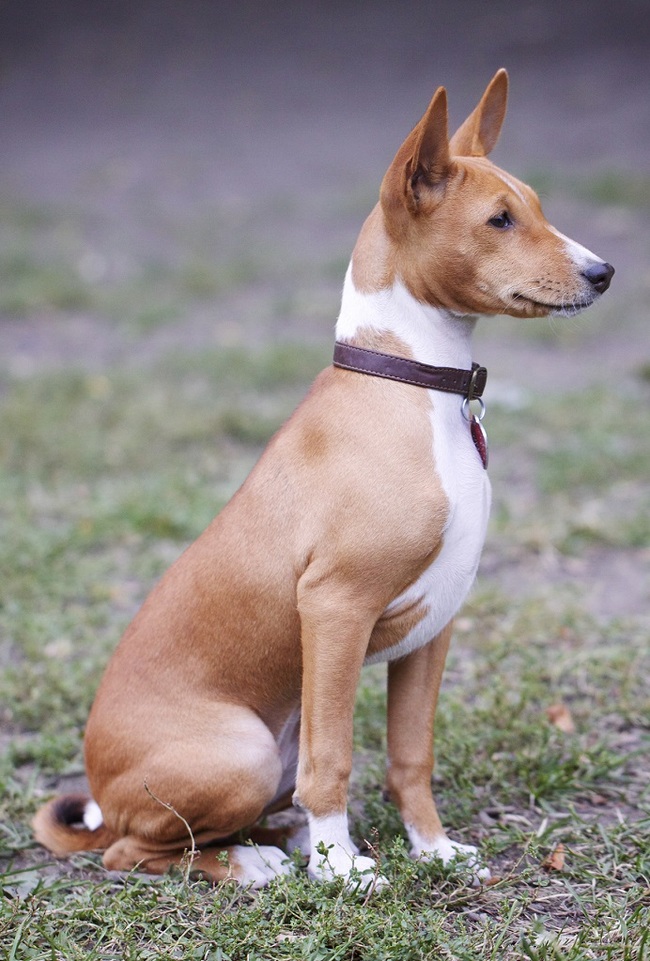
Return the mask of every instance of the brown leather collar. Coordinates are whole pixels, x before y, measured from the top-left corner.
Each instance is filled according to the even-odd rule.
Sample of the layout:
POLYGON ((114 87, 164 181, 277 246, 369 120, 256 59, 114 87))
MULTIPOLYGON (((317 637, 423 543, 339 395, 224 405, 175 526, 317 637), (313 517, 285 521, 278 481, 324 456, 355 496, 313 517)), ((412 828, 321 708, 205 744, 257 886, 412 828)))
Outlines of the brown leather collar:
POLYGON ((460 394, 470 400, 481 397, 487 380, 487 369, 474 363, 471 370, 431 366, 417 361, 354 346, 336 341, 333 360, 334 366, 427 388, 460 394))

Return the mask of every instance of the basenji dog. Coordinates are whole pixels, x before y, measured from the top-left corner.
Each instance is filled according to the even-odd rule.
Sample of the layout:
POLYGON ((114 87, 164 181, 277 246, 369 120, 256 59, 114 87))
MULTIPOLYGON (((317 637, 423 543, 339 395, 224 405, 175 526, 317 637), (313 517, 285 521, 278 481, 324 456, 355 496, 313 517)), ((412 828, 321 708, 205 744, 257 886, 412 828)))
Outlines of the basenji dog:
MULTIPOLYGON (((342 876, 349 884, 371 873, 376 887, 383 883, 372 858, 359 853, 349 834, 347 811, 355 695, 364 663, 387 662, 387 792, 399 809, 415 859, 476 858, 476 849, 447 838, 432 795, 434 714, 454 618, 474 581, 486 531, 490 501, 485 433, 480 422, 485 370, 472 363, 471 335, 478 315, 506 314, 516 318, 571 315, 593 303, 609 286, 614 268, 548 224, 534 190, 486 159, 499 135, 506 109, 508 77, 499 69, 471 115, 449 140, 446 90, 439 87, 424 115, 399 149, 381 184, 380 199, 361 230, 344 283, 334 364, 320 374, 304 401, 277 434, 232 500, 156 585, 124 635, 104 674, 85 731, 85 760, 92 797, 64 795, 49 802, 34 817, 36 838, 58 856, 77 850, 103 849, 106 868, 161 873, 181 861, 192 840, 192 869, 215 881, 229 877, 256 888, 290 869, 286 854, 275 845, 250 846, 233 837, 293 801, 307 813, 310 876, 325 879, 342 876)), ((487 873, 475 859, 474 873, 487 873)))

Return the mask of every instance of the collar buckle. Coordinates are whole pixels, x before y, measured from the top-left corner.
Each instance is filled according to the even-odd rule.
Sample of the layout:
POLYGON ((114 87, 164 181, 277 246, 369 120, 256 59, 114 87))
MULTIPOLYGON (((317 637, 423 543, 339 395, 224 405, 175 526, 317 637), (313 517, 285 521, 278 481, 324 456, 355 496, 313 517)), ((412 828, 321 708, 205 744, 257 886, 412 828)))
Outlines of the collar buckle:
POLYGON ((480 399, 485 388, 487 379, 487 369, 474 362, 472 366, 470 381, 468 387, 466 398, 469 401, 480 399))

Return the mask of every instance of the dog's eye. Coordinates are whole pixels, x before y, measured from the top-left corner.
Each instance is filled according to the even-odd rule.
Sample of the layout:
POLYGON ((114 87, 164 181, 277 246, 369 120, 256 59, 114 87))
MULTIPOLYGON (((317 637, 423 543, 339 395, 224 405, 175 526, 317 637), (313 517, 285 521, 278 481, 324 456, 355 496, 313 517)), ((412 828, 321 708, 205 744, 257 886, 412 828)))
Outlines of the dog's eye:
POLYGON ((514 225, 507 211, 504 211, 496 216, 489 219, 488 222, 489 225, 502 230, 514 225))

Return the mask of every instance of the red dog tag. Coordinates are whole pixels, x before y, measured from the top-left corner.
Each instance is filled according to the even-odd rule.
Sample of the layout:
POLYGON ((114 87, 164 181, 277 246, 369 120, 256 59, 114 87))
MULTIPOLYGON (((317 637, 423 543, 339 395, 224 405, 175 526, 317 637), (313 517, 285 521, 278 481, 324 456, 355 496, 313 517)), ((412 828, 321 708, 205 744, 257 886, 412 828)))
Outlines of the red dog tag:
POLYGON ((479 420, 474 414, 470 421, 471 436, 483 464, 484 469, 487 469, 489 455, 487 434, 479 420))

